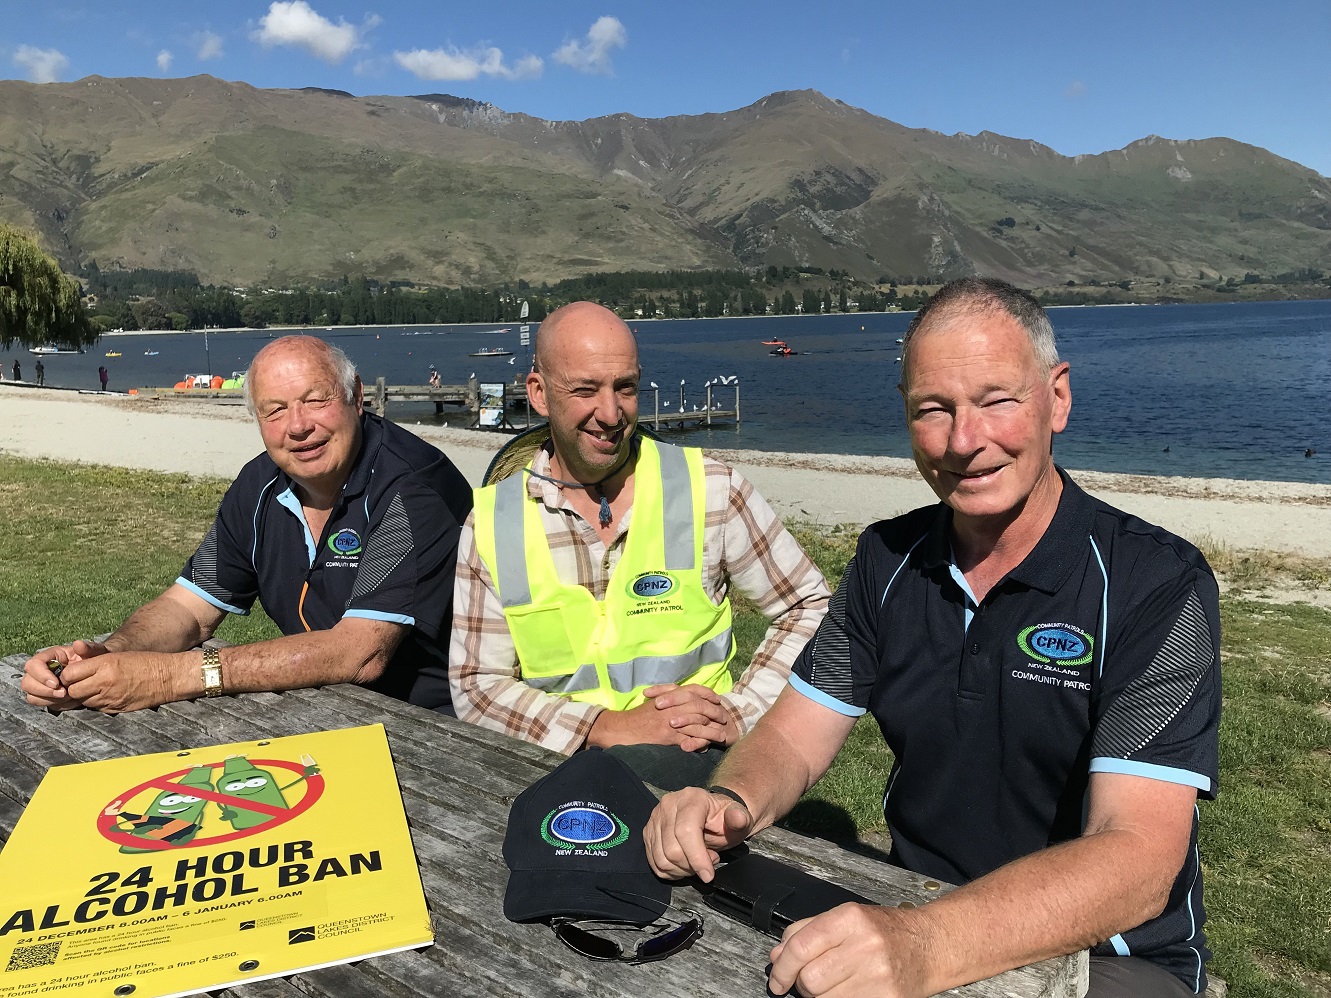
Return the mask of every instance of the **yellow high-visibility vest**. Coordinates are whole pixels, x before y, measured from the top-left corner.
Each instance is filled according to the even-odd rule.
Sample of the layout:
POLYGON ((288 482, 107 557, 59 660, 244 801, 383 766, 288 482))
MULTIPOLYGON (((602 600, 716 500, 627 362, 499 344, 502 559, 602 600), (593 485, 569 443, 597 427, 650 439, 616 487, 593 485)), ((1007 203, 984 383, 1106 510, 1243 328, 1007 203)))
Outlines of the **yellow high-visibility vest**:
POLYGON ((701 684, 723 694, 733 686, 728 666, 735 653, 730 600, 715 605, 704 588, 702 567, 706 490, 701 450, 671 446, 642 437, 635 470, 633 520, 603 601, 597 601, 583 585, 561 583, 544 533, 537 501, 527 495, 528 468, 475 493, 474 527, 478 553, 494 580, 520 663, 522 681, 546 692, 623 711, 644 703, 643 688, 662 683, 701 684))

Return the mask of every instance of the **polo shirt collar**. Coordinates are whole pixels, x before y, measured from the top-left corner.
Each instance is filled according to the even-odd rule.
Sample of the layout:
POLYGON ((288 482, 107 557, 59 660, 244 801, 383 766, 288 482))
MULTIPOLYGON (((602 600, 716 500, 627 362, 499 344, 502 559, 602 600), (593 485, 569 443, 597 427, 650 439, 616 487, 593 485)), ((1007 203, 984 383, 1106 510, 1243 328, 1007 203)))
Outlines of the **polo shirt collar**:
MULTIPOLYGON (((1047 593, 1057 592, 1085 552, 1080 545, 1068 541, 1089 536, 1092 517, 1092 503, 1089 496, 1073 481, 1061 467, 1055 466, 1063 487, 1054 517, 1036 545, 1023 561, 1007 575, 1005 581, 1010 580, 1047 593)), ((952 509, 940 502, 926 539, 921 548, 925 568, 946 570, 953 562, 951 533, 952 509)))
POLYGON ((350 475, 342 490, 343 498, 359 495, 368 489, 378 454, 384 438, 384 427, 383 420, 364 412, 361 418, 361 446, 350 475))

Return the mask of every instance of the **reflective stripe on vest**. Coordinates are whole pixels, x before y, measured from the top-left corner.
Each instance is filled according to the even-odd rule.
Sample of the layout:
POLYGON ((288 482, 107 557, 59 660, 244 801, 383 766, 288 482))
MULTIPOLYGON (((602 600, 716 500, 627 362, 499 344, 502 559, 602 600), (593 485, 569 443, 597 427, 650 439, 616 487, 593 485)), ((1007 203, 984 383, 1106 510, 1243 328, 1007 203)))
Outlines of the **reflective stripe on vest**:
POLYGON ((623 710, 643 702, 641 690, 656 684, 693 682, 724 692, 732 685, 727 666, 734 653, 730 603, 713 604, 703 587, 701 562, 705 509, 705 480, 700 453, 642 439, 635 474, 634 521, 603 601, 597 602, 583 586, 561 584, 545 541, 539 504, 527 495, 527 475, 521 472, 477 493, 475 527, 478 552, 490 571, 518 651, 523 681, 540 690, 623 710))

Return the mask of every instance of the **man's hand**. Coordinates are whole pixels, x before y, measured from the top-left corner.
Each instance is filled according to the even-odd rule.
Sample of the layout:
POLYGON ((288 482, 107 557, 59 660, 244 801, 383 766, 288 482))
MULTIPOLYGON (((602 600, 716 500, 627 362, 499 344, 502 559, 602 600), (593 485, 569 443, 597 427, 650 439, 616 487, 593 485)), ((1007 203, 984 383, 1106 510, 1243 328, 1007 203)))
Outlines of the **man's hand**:
POLYGON ((666 795, 657 805, 644 829, 643 836, 649 863, 659 877, 677 880, 694 874, 706 883, 712 880, 720 851, 737 845, 751 834, 753 819, 747 809, 729 797, 693 787, 666 795))
POLYGON ((40 650, 25 663, 24 676, 20 686, 30 704, 58 710, 77 708, 83 706, 68 690, 63 670, 72 664, 108 653, 108 649, 102 643, 80 639, 68 645, 48 647, 40 650))
POLYGON ((738 739, 739 733, 732 716, 719 695, 709 688, 695 684, 684 686, 664 684, 650 687, 643 691, 647 700, 639 706, 623 711, 604 710, 597 718, 587 738, 587 744, 604 748, 622 744, 649 744, 678 745, 683 751, 700 751, 712 745, 726 747, 738 739))
POLYGON ((30 703, 60 710, 85 707, 109 713, 119 713, 153 706, 179 698, 173 688, 173 680, 182 670, 172 667, 176 659, 170 654, 147 652, 111 652, 103 645, 91 642, 77 641, 72 646, 44 650, 27 662, 21 687, 30 703), (52 660, 65 662, 58 679, 46 663, 52 660))
POLYGON ((858 904, 844 904, 813 918, 796 921, 787 927, 779 944, 772 949, 768 988, 772 995, 784 995, 797 988, 799 994, 810 998, 834 992, 837 998, 861 996, 896 998, 915 998, 935 993, 927 979, 927 947, 917 929, 918 913, 858 904))

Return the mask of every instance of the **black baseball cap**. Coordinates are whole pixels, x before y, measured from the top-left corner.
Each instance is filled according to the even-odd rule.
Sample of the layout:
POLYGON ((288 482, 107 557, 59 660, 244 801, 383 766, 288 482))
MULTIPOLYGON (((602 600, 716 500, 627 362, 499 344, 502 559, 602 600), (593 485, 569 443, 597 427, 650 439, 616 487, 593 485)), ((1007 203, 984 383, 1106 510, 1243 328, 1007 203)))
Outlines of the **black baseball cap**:
POLYGON ((658 800, 637 775, 619 758, 592 747, 577 753, 522 792, 511 807, 502 853, 510 870, 503 911, 510 921, 523 922, 561 916, 614 920, 644 925, 659 918, 669 905, 671 884, 656 877, 647 861, 642 831, 658 800))

